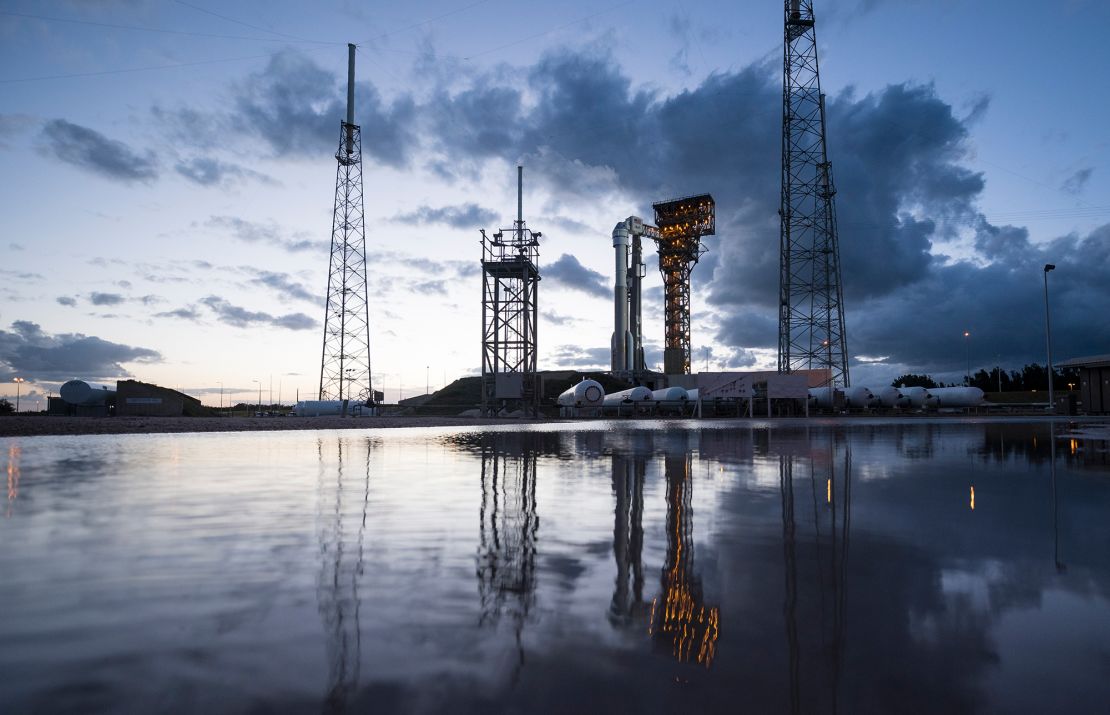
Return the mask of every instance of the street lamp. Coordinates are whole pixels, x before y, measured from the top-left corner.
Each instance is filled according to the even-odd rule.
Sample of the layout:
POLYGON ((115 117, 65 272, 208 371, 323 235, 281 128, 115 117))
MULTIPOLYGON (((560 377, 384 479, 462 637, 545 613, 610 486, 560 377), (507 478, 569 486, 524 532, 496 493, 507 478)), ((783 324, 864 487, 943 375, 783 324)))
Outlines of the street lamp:
POLYGON ((25 382, 25 379, 19 377, 15 377, 14 381, 17 386, 17 400, 15 412, 18 413, 20 404, 21 384, 25 382))
POLYGON ((965 350, 966 364, 965 385, 970 386, 970 333, 966 329, 963 334, 965 338, 965 350))
POLYGON ((1050 316, 1049 307, 1049 299, 1047 277, 1049 272, 1055 269, 1055 264, 1045 264, 1044 269, 1044 285, 1045 301, 1046 323, 1046 340, 1048 387, 1049 410, 1054 411, 1053 380, 1053 369, 1051 343, 1050 316))

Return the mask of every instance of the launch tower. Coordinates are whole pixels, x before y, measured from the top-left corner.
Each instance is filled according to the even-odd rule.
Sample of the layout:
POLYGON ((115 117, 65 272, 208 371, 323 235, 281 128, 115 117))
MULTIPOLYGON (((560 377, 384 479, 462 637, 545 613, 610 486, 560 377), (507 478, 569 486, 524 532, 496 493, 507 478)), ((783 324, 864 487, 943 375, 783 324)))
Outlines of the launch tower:
POLYGON ((829 369, 833 386, 850 386, 845 330, 838 241, 831 162, 827 158, 824 96, 821 92, 812 0, 785 0, 783 91, 782 172, 780 218, 780 287, 778 371, 786 373, 803 369, 829 369))
POLYGON ((490 237, 482 229, 482 354, 481 409, 483 415, 494 415, 503 408, 521 408, 531 417, 538 414, 539 389, 537 370, 537 332, 538 310, 537 290, 539 281, 538 256, 539 239, 543 234, 527 229, 522 214, 522 167, 518 166, 518 213, 512 229, 500 229, 490 237))
POLYGON ((354 123, 354 83, 355 45, 348 44, 349 52, 346 120, 341 123, 339 147, 336 153, 337 171, 328 284, 318 399, 349 401, 353 404, 370 404, 374 397, 371 385, 364 216, 364 207, 360 127, 354 123))
POLYGON ((702 194, 653 204, 658 235, 655 239, 658 250, 660 270, 664 280, 665 312, 664 372, 669 375, 690 373, 691 345, 690 320, 690 273, 705 249, 701 246, 700 237, 715 234, 715 202, 710 194, 702 194))

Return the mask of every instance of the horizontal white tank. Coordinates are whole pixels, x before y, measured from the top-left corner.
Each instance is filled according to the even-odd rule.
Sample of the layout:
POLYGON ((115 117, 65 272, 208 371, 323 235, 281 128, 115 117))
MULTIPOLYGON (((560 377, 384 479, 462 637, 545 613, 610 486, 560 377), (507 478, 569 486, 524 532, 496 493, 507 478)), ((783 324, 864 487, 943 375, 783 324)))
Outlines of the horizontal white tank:
POLYGON ((336 400, 307 400, 297 402, 294 406, 292 411, 295 416, 339 416, 342 412, 342 401, 336 400))
POLYGON ((106 385, 91 383, 76 379, 65 382, 59 389, 59 394, 64 401, 70 404, 88 406, 104 404, 109 399, 115 397, 116 392, 114 388, 106 385))
POLYGON ((984 392, 978 387, 948 387, 946 388, 930 388, 929 393, 936 401, 935 405, 942 408, 957 407, 955 408, 974 407, 984 404, 984 392))
POLYGON ((657 402, 683 402, 688 400, 688 394, 686 390, 680 387, 675 386, 652 391, 651 395, 653 400, 657 402))
POLYGON ((695 388, 693 389, 687 390, 687 396, 688 400, 696 402, 699 398, 700 395, 699 388, 695 388))
POLYGON ((888 408, 901 407, 911 407, 911 400, 903 394, 900 389, 892 386, 884 386, 886 387, 869 388, 878 401, 879 406, 888 408))
POLYGON ((909 400, 911 406, 920 408, 923 407, 936 405, 936 398, 931 395, 931 390, 918 386, 913 387, 902 387, 898 388, 904 397, 909 400))
POLYGON ((591 379, 585 379, 563 392, 557 399, 557 405, 565 407, 596 407, 601 406, 604 399, 603 388, 599 382, 591 379))
POLYGON ((879 402, 869 388, 862 386, 844 388, 846 406, 854 408, 864 408, 877 406, 879 402))
POLYGON ((811 405, 820 408, 828 409, 834 407, 836 388, 826 386, 826 387, 809 388, 809 398, 811 405))
POLYGON ((647 388, 642 386, 639 386, 606 395, 603 397, 603 407, 616 407, 622 404, 630 402, 647 402, 652 400, 652 392, 647 388))

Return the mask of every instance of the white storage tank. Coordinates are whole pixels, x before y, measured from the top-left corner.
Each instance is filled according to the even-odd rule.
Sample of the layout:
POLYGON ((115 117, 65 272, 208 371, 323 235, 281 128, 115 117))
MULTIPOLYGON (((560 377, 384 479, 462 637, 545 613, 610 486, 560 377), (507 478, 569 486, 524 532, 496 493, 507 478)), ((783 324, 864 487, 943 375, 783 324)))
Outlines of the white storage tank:
POLYGON ((936 399, 930 395, 931 390, 916 385, 915 387, 902 387, 898 388, 904 397, 909 400, 911 406, 919 408, 936 405, 936 399))
POLYGON ((602 385, 597 381, 590 379, 585 379, 563 392, 557 399, 557 404, 562 407, 600 407, 605 398, 602 385))
POLYGON ((862 386, 851 387, 845 388, 845 402, 848 407, 859 408, 864 408, 876 406, 879 402, 869 388, 862 386))
POLYGON ((686 390, 680 387, 675 386, 652 391, 651 395, 653 400, 657 402, 684 402, 688 400, 688 394, 686 390))
POLYGON ((292 411, 294 415, 303 417, 322 416, 339 416, 342 412, 342 401, 336 400, 308 400, 297 402, 294 406, 292 411))
POLYGON ((59 388, 59 394, 64 401, 72 405, 87 406, 102 405, 110 398, 114 398, 116 393, 115 389, 106 385, 91 383, 81 380, 74 379, 66 382, 59 388))
POLYGON ((946 388, 931 388, 928 392, 935 400, 935 406, 943 408, 957 408, 974 407, 982 405, 984 401, 984 392, 978 387, 948 387, 946 388))
POLYGON ((905 407, 910 407, 911 403, 910 399, 902 393, 901 389, 891 386, 876 388, 871 388, 871 391, 878 401, 879 405, 886 408, 905 407))
POLYGON ((825 387, 809 388, 809 398, 811 406, 826 409, 834 408, 836 389, 830 386, 825 387))
POLYGON ((606 395, 603 399, 603 411, 608 412, 619 413, 623 405, 633 405, 633 403, 648 403, 652 401, 652 392, 646 387, 639 386, 606 395))

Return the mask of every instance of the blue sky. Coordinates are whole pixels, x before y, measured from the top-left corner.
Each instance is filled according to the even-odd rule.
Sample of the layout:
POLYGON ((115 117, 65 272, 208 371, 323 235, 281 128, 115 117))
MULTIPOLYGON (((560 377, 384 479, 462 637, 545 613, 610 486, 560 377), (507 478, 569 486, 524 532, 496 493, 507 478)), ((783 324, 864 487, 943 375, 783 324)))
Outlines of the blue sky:
MULTIPOLYGON (((338 135, 349 41, 359 44, 356 121, 363 125, 374 385, 394 400, 478 371, 480 319, 477 229, 509 225, 515 211, 515 165, 525 164, 525 219, 545 236, 541 251, 540 369, 608 366, 612 224, 630 214, 649 216, 653 200, 707 191, 718 199, 718 233, 694 275, 693 340, 696 366, 717 368, 768 367, 775 362, 782 28, 779 2, 413 2, 381 8, 359 3, 213 3, 202 0, 107 1, 0 4, 0 394, 13 394, 16 375, 34 396, 74 377, 105 381, 127 375, 182 389, 207 401, 248 399, 260 382, 287 402, 316 388, 338 135)), ((1104 123, 1110 101, 1099 88, 1110 50, 1078 29, 1110 27, 1110 6, 1093 0, 1054 3, 816 0, 822 79, 829 101, 829 152, 835 171, 853 382, 884 382, 907 370, 958 380, 970 346, 972 369, 1044 360, 1042 264, 1052 262, 1054 353, 1061 358, 1110 351, 1110 252, 1110 149, 1104 123)), ((645 309, 648 361, 661 362, 661 280, 650 258, 645 309)))

